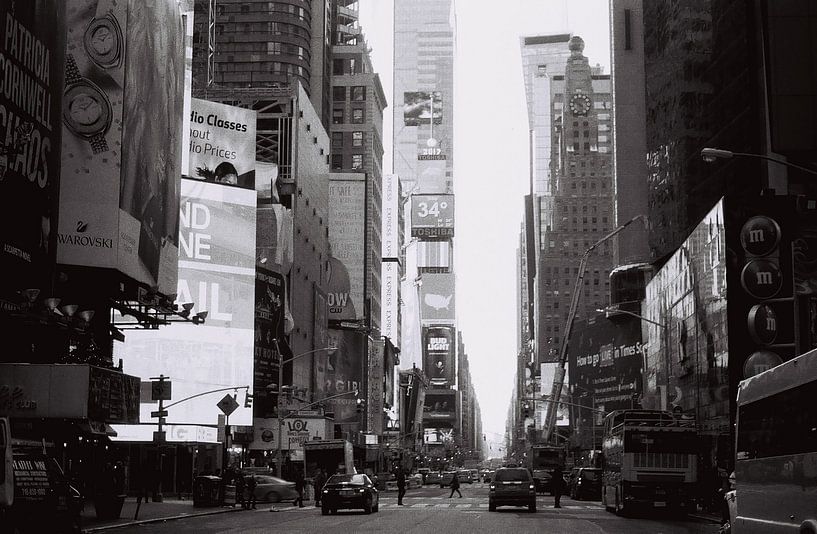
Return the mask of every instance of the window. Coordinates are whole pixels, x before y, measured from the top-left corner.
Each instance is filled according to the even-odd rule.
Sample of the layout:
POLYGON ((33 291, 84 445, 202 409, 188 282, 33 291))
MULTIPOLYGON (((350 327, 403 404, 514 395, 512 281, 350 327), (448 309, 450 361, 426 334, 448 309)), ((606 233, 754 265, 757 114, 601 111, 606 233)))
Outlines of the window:
POLYGON ((631 10, 625 8, 624 13, 624 50, 632 50, 631 23, 631 10))
POLYGON ((343 146, 343 132, 332 132, 332 143, 331 145, 333 149, 336 148, 342 148, 343 146))
POLYGON ((361 108, 357 109, 352 109, 352 118, 351 122, 354 124, 363 124, 365 116, 364 113, 364 109, 361 108))
POLYGON ((355 147, 361 147, 363 146, 364 136, 364 132, 360 131, 355 131, 353 132, 352 133, 352 146, 355 147))
POLYGON ((359 170, 363 168, 363 154, 353 154, 352 157, 352 169, 357 170, 359 170))
POLYGON ((333 89, 333 101, 346 101, 346 87, 342 86, 334 86, 333 89))
POLYGON ((366 101, 366 86, 353 86, 351 89, 351 97, 352 101, 366 101))
POLYGON ((343 75, 344 73, 344 60, 340 59, 334 59, 333 62, 333 74, 336 75, 343 75))
POLYGON ((332 114, 332 124, 344 124, 344 110, 341 108, 334 108, 332 114))
POLYGON ((343 158, 342 154, 333 154, 331 157, 331 170, 343 170, 343 158))

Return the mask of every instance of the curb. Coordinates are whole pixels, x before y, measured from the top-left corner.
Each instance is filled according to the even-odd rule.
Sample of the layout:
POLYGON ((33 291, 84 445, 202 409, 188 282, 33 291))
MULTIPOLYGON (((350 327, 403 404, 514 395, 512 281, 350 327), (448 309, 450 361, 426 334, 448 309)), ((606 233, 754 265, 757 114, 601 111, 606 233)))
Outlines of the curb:
POLYGON ((699 520, 706 521, 711 523, 720 524, 720 518, 712 515, 703 514, 695 513, 686 514, 691 518, 694 518, 699 520))
POLYGON ((227 508, 197 513, 183 514, 172 516, 132 521, 96 527, 92 527, 87 529, 82 529, 82 534, 87 534, 121 528, 140 525, 176 520, 187 518, 220 514, 224 513, 237 512, 243 510, 242 508, 227 508))

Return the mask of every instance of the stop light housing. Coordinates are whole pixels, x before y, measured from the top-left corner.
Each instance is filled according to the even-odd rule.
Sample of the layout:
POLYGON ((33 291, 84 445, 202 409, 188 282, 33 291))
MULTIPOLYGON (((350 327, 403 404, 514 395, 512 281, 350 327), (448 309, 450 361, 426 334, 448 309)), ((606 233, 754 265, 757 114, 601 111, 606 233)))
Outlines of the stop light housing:
POLYGON ((244 407, 247 408, 252 408, 253 395, 246 392, 245 394, 244 407))

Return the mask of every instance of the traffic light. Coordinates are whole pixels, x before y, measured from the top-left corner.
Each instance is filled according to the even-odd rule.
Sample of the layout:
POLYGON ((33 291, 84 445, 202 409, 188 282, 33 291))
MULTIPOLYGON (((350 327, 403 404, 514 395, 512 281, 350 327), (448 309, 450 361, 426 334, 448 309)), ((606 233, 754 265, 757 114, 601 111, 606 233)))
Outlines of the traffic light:
POLYGON ((365 399, 361 399, 359 397, 356 401, 356 407, 357 413, 361 413, 364 411, 366 402, 365 399))
POLYGON ((524 402, 522 408, 522 416, 526 418, 531 417, 531 406, 529 402, 524 402))
POLYGON ((253 395, 249 394, 248 391, 245 394, 244 408, 252 408, 253 395))

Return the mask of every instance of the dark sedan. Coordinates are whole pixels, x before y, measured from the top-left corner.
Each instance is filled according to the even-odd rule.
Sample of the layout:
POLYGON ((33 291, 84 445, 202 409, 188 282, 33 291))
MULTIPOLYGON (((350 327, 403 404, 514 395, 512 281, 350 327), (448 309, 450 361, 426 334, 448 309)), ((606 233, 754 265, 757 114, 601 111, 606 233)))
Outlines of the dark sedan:
POLYGON ((321 510, 323 515, 334 514, 340 509, 361 509, 367 514, 378 511, 379 505, 379 497, 378 492, 370 478, 364 474, 338 474, 330 477, 323 488, 321 502, 321 510))
POLYGON ((582 467, 580 468, 574 468, 571 473, 568 485, 570 497, 576 500, 586 499, 593 500, 601 500, 601 469, 582 467))

